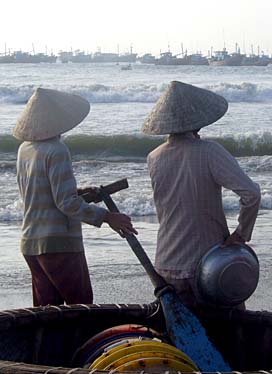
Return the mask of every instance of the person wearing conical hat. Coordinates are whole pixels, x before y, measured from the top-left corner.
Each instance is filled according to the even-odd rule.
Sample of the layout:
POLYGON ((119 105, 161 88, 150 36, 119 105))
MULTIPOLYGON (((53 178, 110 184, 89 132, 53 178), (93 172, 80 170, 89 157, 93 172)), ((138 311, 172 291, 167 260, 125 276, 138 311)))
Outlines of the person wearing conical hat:
POLYGON ((90 105, 86 100, 79 96, 50 89, 38 88, 30 98, 13 131, 13 135, 24 143, 19 146, 17 164, 17 178, 20 192, 23 202, 23 216, 21 250, 32 274, 33 298, 34 306, 53 304, 54 305, 62 304, 89 303, 93 303, 93 293, 83 246, 81 222, 100 227, 104 221, 114 230, 132 233, 137 233, 133 227, 130 218, 123 214, 111 213, 107 210, 85 202, 83 198, 78 194, 76 183, 73 173, 70 153, 67 146, 61 141, 60 135, 73 128, 81 122, 89 113, 90 105))
POLYGON ((227 112, 228 104, 224 98, 208 90, 173 80, 169 85, 165 92, 160 98, 144 123, 142 130, 145 134, 154 135, 169 135, 167 141, 154 150, 148 155, 147 160, 153 190, 153 194, 159 223, 155 261, 155 268, 165 279, 169 283, 173 285, 184 304, 193 308, 197 307, 202 301, 198 293, 195 280, 197 265, 204 254, 212 247, 217 244, 230 245, 237 242, 242 243, 250 241, 260 202, 260 188, 242 170, 234 157, 216 142, 200 139, 199 130, 219 120, 227 112), (240 211, 237 227, 230 236, 222 203, 222 187, 231 190, 240 196, 240 211))

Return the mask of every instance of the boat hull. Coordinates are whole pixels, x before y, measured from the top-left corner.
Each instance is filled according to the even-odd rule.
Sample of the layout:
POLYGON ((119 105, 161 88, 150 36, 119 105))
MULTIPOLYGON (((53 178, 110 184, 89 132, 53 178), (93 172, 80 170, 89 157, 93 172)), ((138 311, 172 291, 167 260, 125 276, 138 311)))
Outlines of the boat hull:
POLYGON ((211 59, 208 61, 209 65, 214 66, 241 66, 241 60, 237 59, 233 59, 219 60, 211 60, 211 59))
MULTIPOLYGON (((94 335, 110 327, 130 323, 144 325, 164 335, 165 331, 164 319, 160 306, 156 303, 142 305, 112 305, 92 305, 52 306, 5 311, 0 313, 0 373, 43 373, 47 372, 54 373, 71 373, 77 363, 72 360, 76 351, 94 335)), ((272 313, 232 310, 221 310, 207 309, 196 312, 205 327, 208 335, 229 363, 233 371, 244 372, 266 370, 272 369, 272 357, 271 353, 272 341, 272 313)), ((89 369, 78 368, 75 373, 90 373, 89 369)))

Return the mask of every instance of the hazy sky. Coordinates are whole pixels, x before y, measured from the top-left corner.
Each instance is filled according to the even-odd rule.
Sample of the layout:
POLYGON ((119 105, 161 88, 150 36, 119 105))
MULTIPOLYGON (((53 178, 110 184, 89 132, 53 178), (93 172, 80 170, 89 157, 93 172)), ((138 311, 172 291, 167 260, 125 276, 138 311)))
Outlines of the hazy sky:
POLYGON ((202 51, 205 55, 212 45, 214 50, 222 49, 224 44, 231 53, 235 48, 235 42, 239 44, 242 52, 250 52, 252 44, 256 53, 258 46, 267 53, 272 54, 272 0, 99 0, 1 0, 0 45, 0 52, 4 52, 6 43, 7 49, 32 51, 33 45, 36 52, 45 52, 45 46, 56 53, 60 50, 80 49, 91 52, 95 52, 100 48, 102 52, 117 52, 118 44, 120 53, 128 52, 132 44, 133 51, 141 54, 148 52, 158 55, 161 51, 165 51, 169 48, 174 53, 181 53, 181 45, 190 52, 202 51))

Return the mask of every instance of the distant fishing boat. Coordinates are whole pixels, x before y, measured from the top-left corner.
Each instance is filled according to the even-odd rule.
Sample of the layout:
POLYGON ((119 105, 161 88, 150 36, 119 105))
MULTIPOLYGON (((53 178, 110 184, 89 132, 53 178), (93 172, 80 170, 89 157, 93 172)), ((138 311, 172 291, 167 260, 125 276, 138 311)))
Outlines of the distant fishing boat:
POLYGON ((119 55, 118 61, 120 62, 135 63, 137 58, 137 54, 135 53, 129 53, 125 54, 119 55))
POLYGON ((183 53, 175 55, 174 55, 169 51, 160 54, 160 58, 156 59, 155 62, 156 65, 208 65, 208 61, 206 57, 202 56, 202 54, 200 53, 190 54, 192 55, 187 55, 187 53, 183 53), (183 57, 178 57, 181 55, 183 57))
POLYGON ((188 63, 186 64, 191 65, 209 65, 207 57, 204 56, 200 53, 194 53, 196 54, 187 55, 187 59, 188 63))
POLYGON ((77 49, 73 55, 70 55, 70 57, 69 61, 73 62, 74 63, 87 63, 91 62, 91 58, 92 58, 91 54, 85 54, 85 52, 78 50, 77 49))
POLYGON ((57 56, 44 54, 45 53, 32 54, 25 52, 20 51, 16 51, 11 54, 0 55, 0 63, 34 63, 32 64, 41 63, 55 63, 57 59, 57 56))
POLYGON ((84 51, 77 50, 75 51, 61 51, 59 54, 59 58, 62 63, 70 62, 75 63, 118 63, 122 62, 127 63, 132 63, 136 62, 136 58, 137 54, 131 53, 120 55, 117 53, 110 53, 108 52, 104 53, 100 51, 100 50, 92 54, 85 53, 84 51))
POLYGON ((131 64, 131 63, 135 63, 137 59, 137 53, 133 53, 133 49, 131 44, 130 49, 131 50, 127 53, 121 54, 120 55, 118 51, 118 60, 121 64, 123 62, 131 64))
POLYGON ((13 63, 14 61, 14 56, 9 54, 1 54, 0 57, 0 63, 13 63))
POLYGON ((243 57, 241 64, 243 66, 266 66, 270 63, 272 62, 272 59, 265 55, 253 55, 255 54, 243 57))
POLYGON ((160 54, 160 57, 155 60, 155 64, 158 65, 182 65, 183 59, 184 58, 178 58, 177 55, 173 55, 170 51, 168 51, 160 54))
POLYGON ((225 47, 222 51, 215 51, 212 56, 208 60, 209 65, 220 66, 240 66, 242 61, 244 57, 245 56, 238 51, 237 51, 231 54, 229 54, 225 47))
POLYGON ((156 57, 150 54, 151 53, 147 53, 145 54, 141 57, 138 58, 140 59, 138 59, 141 63, 146 64, 155 64, 156 57))
POLYGON ((115 63, 119 62, 119 55, 116 53, 103 53, 99 51, 95 53, 91 56, 91 61, 89 62, 102 63, 115 63))

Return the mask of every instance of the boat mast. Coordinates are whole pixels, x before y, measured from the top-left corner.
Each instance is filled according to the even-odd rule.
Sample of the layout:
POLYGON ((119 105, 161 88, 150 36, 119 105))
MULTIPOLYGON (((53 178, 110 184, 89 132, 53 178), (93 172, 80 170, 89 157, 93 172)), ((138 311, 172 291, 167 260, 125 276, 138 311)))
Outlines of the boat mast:
POLYGON ((225 52, 226 48, 225 37, 225 34, 224 27, 222 31, 223 37, 223 49, 225 52))

